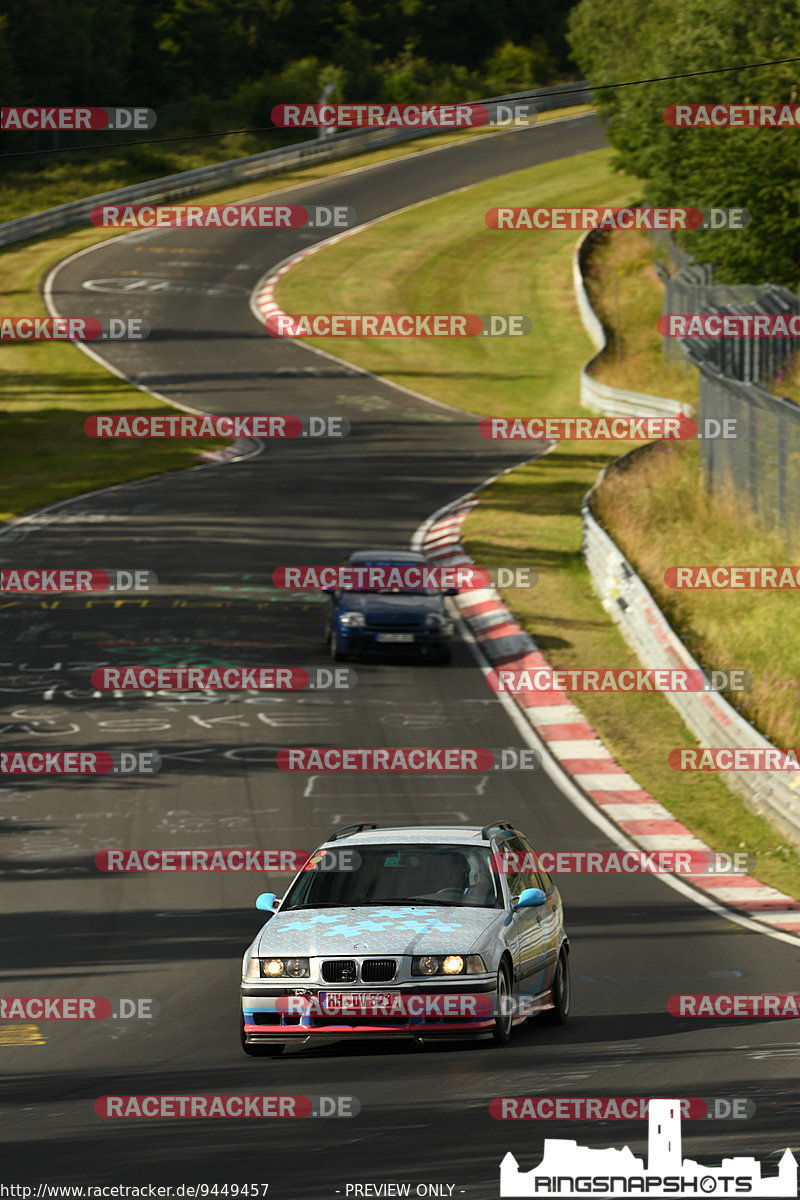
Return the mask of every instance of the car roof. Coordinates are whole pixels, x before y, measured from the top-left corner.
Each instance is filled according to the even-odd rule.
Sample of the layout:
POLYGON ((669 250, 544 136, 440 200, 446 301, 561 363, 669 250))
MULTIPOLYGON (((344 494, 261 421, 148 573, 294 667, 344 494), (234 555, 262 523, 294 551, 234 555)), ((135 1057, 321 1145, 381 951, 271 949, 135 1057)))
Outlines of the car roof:
POLYGON ((378 549, 372 550, 356 551, 349 556, 348 562, 352 564, 361 563, 376 563, 389 562, 423 564, 427 564, 428 560, 425 556, 419 553, 407 550, 378 549))
MULTIPOLYGON (((403 844, 416 844, 465 845, 472 844, 484 847, 490 846, 489 840, 484 834, 484 827, 456 826, 414 826, 408 827, 399 826, 370 829, 329 840, 324 845, 336 845, 403 844)), ((506 832, 492 827, 492 836, 506 832)))

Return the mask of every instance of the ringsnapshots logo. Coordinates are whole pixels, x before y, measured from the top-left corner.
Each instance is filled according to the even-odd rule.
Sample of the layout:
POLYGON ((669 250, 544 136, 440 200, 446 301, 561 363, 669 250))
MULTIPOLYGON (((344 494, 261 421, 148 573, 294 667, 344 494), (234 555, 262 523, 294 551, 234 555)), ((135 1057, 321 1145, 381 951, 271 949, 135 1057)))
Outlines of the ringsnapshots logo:
POLYGON ((514 1155, 507 1152, 500 1165, 500 1198, 522 1197, 559 1198, 592 1195, 614 1196, 645 1195, 649 1197, 747 1196, 776 1198, 797 1196, 797 1162, 788 1147, 780 1158, 777 1175, 764 1177, 760 1163, 753 1157, 728 1157, 717 1167, 708 1167, 683 1157, 681 1135, 682 1101, 677 1098, 652 1098, 649 1105, 648 1116, 649 1133, 647 1165, 642 1158, 635 1157, 627 1146, 622 1149, 595 1149, 578 1145, 574 1140, 545 1139, 541 1164, 526 1172, 521 1171, 514 1155))
POLYGON ((149 107, 4 107, 0 108, 0 130, 35 131, 75 131, 122 130, 139 131, 153 128, 157 120, 156 112, 149 107))
POLYGON ((613 230, 639 230, 652 231, 745 229, 752 220, 749 210, 738 208, 712 208, 687 207, 657 208, 643 205, 626 207, 555 208, 514 206, 510 207, 493 207, 487 210, 484 217, 486 226, 494 230, 562 231, 613 230))
POLYGON ((168 1118, 191 1119, 228 1118, 277 1119, 316 1117, 343 1118, 356 1117, 361 1107, 357 1098, 352 1096, 237 1094, 190 1094, 184 1095, 140 1094, 136 1095, 103 1095, 94 1102, 94 1112, 101 1118, 163 1119, 168 1118))
POLYGON ((70 776, 153 775, 161 769, 161 758, 158 751, 54 750, 5 750, 0 753, 0 775, 25 776, 70 776))
POLYGON ((486 681, 491 690, 498 692, 524 693, 528 692, 552 695, 568 692, 626 693, 631 692, 730 692, 751 690, 753 677, 745 670, 713 670, 707 674, 698 669, 676 668, 535 668, 531 669, 499 668, 487 672, 486 681))
POLYGON ((478 590, 491 587, 533 588, 539 579, 533 568, 499 566, 488 568, 480 568, 473 565, 444 567, 420 563, 373 563, 369 564, 284 566, 272 570, 272 582, 274 587, 285 590, 357 591, 397 591, 401 592, 478 590))
POLYGON ((413 338, 426 337, 454 337, 458 338, 527 336, 531 331, 531 319, 523 314, 436 314, 432 313, 410 314, 385 313, 315 314, 290 314, 275 311, 265 318, 265 329, 272 337, 333 337, 350 338, 383 337, 413 338))
POLYGON ((143 593, 151 591, 158 581, 154 571, 147 569, 137 569, 131 570, 86 568, 82 569, 34 568, 0 568, 0 594, 78 594, 143 593))
POLYGON ((94 207, 90 213, 90 224, 103 228, 179 228, 294 229, 304 228, 325 229, 348 229, 358 224, 357 212, 352 207, 339 205, 317 205, 311 206, 238 203, 205 206, 197 205, 103 205, 94 207))
POLYGON ((162 849, 110 849, 99 852, 95 857, 96 868, 105 873, 223 872, 294 873, 301 871, 331 872, 359 870, 362 858, 354 848, 333 848, 311 854, 305 850, 291 849, 224 848, 162 849))
POLYGON ((675 128, 774 128, 787 127, 796 128, 800 123, 800 106, 792 104, 727 104, 695 105, 673 104, 665 108, 662 115, 666 124, 675 128))
POLYGON ((276 764, 280 770, 307 772, 343 772, 352 771, 375 772, 393 771, 410 772, 485 772, 497 770, 539 770, 542 765, 542 753, 528 748, 508 747, 495 749, 477 748, 382 747, 375 748, 295 747, 278 750, 276 764))
POLYGON ((98 690, 125 690, 136 691, 149 690, 186 692, 197 691, 254 691, 348 690, 357 684, 356 672, 350 668, 288 667, 231 667, 223 668, 128 666, 96 668, 91 675, 91 685, 98 690))
POLYGON ((366 102, 343 104, 282 104, 274 106, 271 112, 272 124, 282 128, 392 128, 445 129, 524 125, 529 125, 536 117, 537 109, 533 103, 499 104, 488 106, 475 103, 452 105, 408 103, 396 104, 366 102))
POLYGON ((151 328, 147 322, 140 318, 106 317, 102 318, 80 317, 6 317, 0 317, 0 340, 5 341, 139 341, 149 338, 151 328))
POLYGON ((249 415, 229 415, 215 414, 193 415, 180 413, 164 415, 139 415, 133 414, 93 415, 84 420, 84 433, 93 438, 155 439, 252 438, 278 439, 315 438, 341 438, 347 436, 351 427, 350 421, 343 416, 249 415))

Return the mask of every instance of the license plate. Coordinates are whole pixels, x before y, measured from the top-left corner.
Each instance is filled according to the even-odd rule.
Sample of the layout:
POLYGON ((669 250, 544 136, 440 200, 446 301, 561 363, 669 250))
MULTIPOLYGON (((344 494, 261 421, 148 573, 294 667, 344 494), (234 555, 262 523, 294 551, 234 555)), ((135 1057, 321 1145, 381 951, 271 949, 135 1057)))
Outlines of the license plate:
POLYGON ((319 1004, 328 1012, 334 1014, 344 1009, 350 1013, 375 1006, 383 1006, 392 1004, 394 998, 391 994, 375 993, 371 992, 367 993, 319 992, 318 997, 319 1004))
POLYGON ((414 643, 414 634, 410 633, 377 633, 377 641, 383 643, 414 643))

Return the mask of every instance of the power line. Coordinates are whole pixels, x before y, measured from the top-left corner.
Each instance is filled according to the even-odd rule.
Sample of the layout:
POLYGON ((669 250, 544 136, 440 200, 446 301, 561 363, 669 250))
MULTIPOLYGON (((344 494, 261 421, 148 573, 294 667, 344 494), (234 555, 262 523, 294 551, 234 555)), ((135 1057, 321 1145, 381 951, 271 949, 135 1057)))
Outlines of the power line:
MULTIPOLYGON (((560 97, 620 88, 748 70, 796 62, 800 62, 800 56, 684 73, 604 84, 589 84, 570 89, 554 89, 549 92, 537 89, 527 93, 515 93, 515 99, 560 97)), ((221 138, 243 134, 264 132, 284 127, 270 125, 202 134, 182 135, 161 138, 143 139, 113 143, 93 144, 44 150, 2 153, 0 158, 22 157, 83 152, 142 145, 149 145, 200 140, 210 138, 221 138)), ((431 128, 430 133, 438 132, 431 128)))

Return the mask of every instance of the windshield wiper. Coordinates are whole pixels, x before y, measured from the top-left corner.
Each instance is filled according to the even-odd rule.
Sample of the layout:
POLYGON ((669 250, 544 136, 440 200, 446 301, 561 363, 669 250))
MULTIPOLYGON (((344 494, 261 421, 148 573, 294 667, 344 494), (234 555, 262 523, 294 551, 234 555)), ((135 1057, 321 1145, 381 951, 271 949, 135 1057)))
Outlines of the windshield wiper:
POLYGON ((432 905, 453 906, 453 902, 433 899, 430 900, 421 898, 397 898, 385 900, 369 900, 360 902, 359 906, 364 905, 377 906, 418 905, 427 906, 432 905))
POLYGON ((333 907, 354 907, 352 902, 323 902, 295 904, 288 906, 280 911, 287 911, 301 909, 311 909, 333 907))

